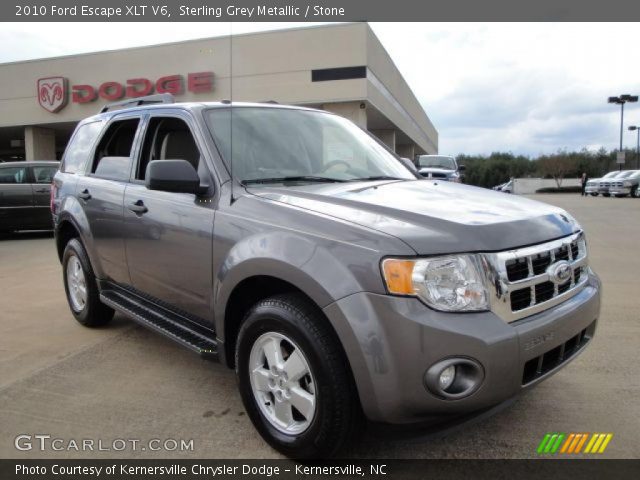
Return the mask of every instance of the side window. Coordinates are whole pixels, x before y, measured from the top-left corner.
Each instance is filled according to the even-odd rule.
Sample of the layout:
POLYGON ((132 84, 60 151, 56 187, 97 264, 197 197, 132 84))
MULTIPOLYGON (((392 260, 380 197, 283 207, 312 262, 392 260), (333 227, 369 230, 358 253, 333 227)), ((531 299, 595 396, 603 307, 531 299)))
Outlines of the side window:
POLYGON ((66 149, 63 159, 63 163, 61 169, 62 172, 71 173, 75 173, 81 169, 85 164, 88 156, 97 136, 102 128, 102 122, 91 122, 83 125, 76 131, 66 149))
POLYGON ((26 183, 27 172, 26 167, 5 167, 0 169, 0 184, 19 184, 26 183))
POLYGON ((48 166, 34 166, 32 169, 33 172, 34 182, 40 184, 50 184, 52 181, 57 169, 56 167, 48 166))
POLYGON ((104 176, 114 179, 127 180, 129 177, 130 168, 132 160, 132 154, 133 144, 140 120, 138 118, 130 119, 112 122, 107 129, 101 139, 96 150, 92 165, 91 172, 99 176, 104 176), (111 159, 105 162, 101 161, 107 158, 111 159))
POLYGON ((153 160, 185 160, 191 163, 196 170, 200 172, 201 162, 201 155, 194 138, 187 124, 181 119, 170 117, 153 117, 150 121, 146 132, 141 155, 135 178, 139 180, 144 180, 148 163, 153 160))

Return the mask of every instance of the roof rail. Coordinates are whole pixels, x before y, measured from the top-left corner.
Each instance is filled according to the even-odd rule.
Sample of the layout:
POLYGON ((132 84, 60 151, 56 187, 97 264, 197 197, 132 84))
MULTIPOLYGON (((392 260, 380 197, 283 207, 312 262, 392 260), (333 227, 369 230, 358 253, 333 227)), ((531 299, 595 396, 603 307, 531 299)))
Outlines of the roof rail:
POLYGON ((133 98, 107 104, 100 110, 100 113, 104 113, 116 107, 126 107, 160 103, 165 104, 176 103, 173 95, 169 93, 158 94, 145 96, 133 98))

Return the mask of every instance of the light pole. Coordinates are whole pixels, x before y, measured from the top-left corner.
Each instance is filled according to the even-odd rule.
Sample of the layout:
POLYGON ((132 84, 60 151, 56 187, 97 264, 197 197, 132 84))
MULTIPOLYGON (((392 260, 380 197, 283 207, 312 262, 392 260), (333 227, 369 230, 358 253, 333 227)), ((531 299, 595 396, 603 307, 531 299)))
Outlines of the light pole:
MULTIPOLYGON (((628 102, 631 103, 638 101, 638 96, 634 96, 627 94, 623 94, 623 95, 611 97, 608 98, 608 103, 617 104, 621 105, 621 113, 620 136, 620 141, 619 152, 623 152, 623 135, 624 113, 624 104, 628 102)), ((622 170, 622 164, 619 164, 619 169, 622 170)))
POLYGON ((640 126, 630 126, 629 125, 628 130, 637 132, 637 139, 636 158, 636 169, 640 168, 640 126))

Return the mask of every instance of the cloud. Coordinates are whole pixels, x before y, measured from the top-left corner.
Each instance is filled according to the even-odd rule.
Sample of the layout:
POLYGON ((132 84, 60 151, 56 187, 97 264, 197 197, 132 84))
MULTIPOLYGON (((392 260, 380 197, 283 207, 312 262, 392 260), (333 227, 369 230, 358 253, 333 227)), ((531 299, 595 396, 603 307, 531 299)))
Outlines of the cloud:
MULTIPOLYGON (((639 94, 640 65, 629 56, 629 51, 619 46, 635 44, 636 24, 404 24, 400 27, 388 23, 371 25, 391 55, 439 132, 441 153, 488 153, 499 150, 532 155, 551 152, 560 148, 579 149, 585 146, 617 148, 620 109, 606 103, 607 96, 624 93, 639 94)), ((640 123, 640 107, 628 104, 625 125, 640 123)), ((625 144, 633 145, 635 138, 625 132, 625 144)))
MULTIPOLYGON (((441 153, 488 153, 499 150, 533 155, 555 151, 559 148, 578 149, 584 146, 618 148, 620 108, 606 103, 607 96, 625 93, 640 94, 640 62, 635 61, 634 50, 623 46, 637 43, 637 24, 511 23, 447 23, 375 23, 371 26, 391 56, 439 132, 441 153)), ((113 35, 113 23, 74 23, 0 24, 0 62, 12 61, 109 49, 113 49, 228 34, 287 28, 309 24, 256 23, 176 23, 167 28, 167 24, 129 24, 117 35, 113 35)), ((626 124, 640 124, 640 104, 626 106, 626 124)), ((625 145, 635 146, 635 136, 625 130, 625 145)))

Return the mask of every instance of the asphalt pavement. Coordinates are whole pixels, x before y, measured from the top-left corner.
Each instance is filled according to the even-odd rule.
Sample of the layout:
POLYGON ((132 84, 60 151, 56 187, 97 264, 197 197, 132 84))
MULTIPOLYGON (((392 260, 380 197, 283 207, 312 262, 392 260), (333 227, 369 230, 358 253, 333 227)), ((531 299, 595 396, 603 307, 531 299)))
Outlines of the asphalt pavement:
MULTIPOLYGON (((51 234, 22 233, 0 240, 0 458, 276 458, 280 457, 257 434, 243 410, 233 372, 218 364, 204 361, 191 352, 119 315, 105 328, 87 329, 75 322, 66 304, 60 268, 51 234), (42 440, 49 449, 16 450, 15 439, 20 435, 29 435, 34 448, 40 443, 33 435, 52 436, 42 440), (72 446, 86 440, 93 441, 94 450, 78 451, 72 446), (53 451, 50 441, 55 438, 62 439, 55 444, 63 450, 53 451)), ((600 276, 604 285, 603 308, 596 336, 587 350, 563 370, 518 399, 513 405, 488 418, 444 435, 401 439, 382 433, 368 434, 347 453, 352 458, 536 458, 535 449, 546 432, 610 432, 614 434, 603 458, 640 458, 640 361, 638 355, 640 343, 640 199, 582 198, 578 195, 536 195, 536 199, 566 208, 583 226, 587 234, 591 265, 600 276)), ((22 437, 21 446, 25 449, 29 440, 22 437)))

